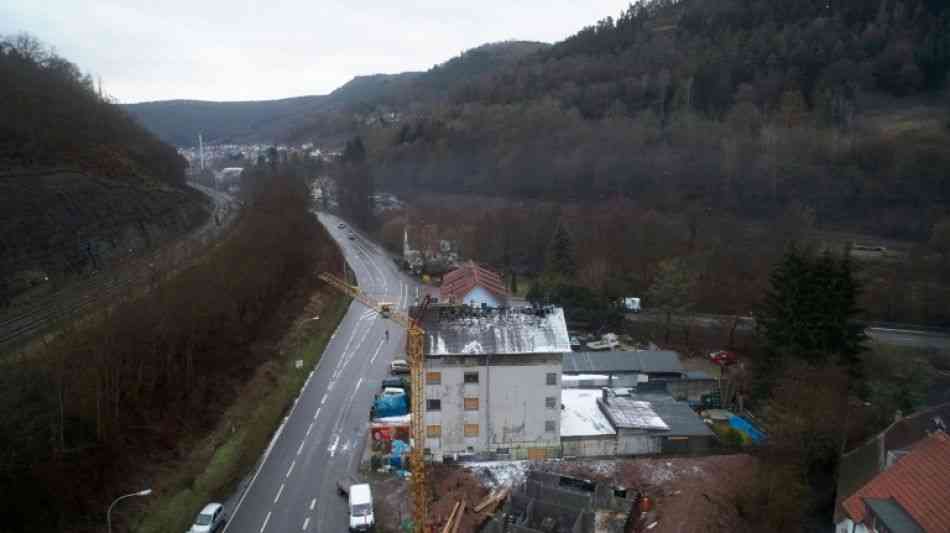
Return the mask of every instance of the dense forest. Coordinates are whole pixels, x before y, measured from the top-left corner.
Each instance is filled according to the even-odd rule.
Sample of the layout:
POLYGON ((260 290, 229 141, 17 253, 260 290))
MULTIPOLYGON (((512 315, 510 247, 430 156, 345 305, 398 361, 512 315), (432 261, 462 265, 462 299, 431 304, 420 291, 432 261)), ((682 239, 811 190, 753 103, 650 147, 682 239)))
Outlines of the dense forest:
POLYGON ((950 115, 944 90, 950 61, 950 11, 942 1, 827 2, 775 0, 712 2, 660 0, 636 3, 615 20, 608 18, 561 42, 493 70, 466 77, 446 88, 449 105, 437 101, 396 128, 377 129, 367 142, 380 186, 390 188, 597 201, 615 194, 663 209, 679 209, 694 202, 752 217, 769 217, 796 201, 814 209, 821 224, 852 224, 882 235, 925 239, 950 201, 950 190, 944 177, 950 169, 950 115))
POLYGON ((82 73, 76 65, 54 53, 28 34, 10 37, 0 37, 0 76, 4 81, 0 86, 0 167, 16 169, 39 167, 72 167, 94 175, 113 178, 150 178, 176 185, 184 184, 186 163, 171 146, 164 144, 112 102, 98 92, 91 76, 82 73))

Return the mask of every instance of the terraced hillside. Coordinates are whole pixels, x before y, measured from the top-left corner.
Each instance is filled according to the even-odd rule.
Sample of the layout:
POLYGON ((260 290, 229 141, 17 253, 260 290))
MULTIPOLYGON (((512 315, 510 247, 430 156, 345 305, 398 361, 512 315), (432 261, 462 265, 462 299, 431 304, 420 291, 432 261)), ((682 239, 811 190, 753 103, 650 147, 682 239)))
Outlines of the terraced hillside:
POLYGON ((72 277, 105 269, 121 259, 183 234, 207 219, 210 208, 206 198, 195 190, 158 183, 146 183, 84 175, 74 171, 29 170, 0 172, 0 231, 0 301, 11 306, 39 291, 60 285, 72 277))

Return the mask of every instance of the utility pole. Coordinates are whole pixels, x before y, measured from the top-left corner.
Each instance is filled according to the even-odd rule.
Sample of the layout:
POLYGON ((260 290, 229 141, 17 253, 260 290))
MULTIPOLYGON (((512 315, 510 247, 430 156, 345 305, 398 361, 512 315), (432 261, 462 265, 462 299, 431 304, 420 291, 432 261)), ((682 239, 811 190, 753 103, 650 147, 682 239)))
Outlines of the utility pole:
POLYGON ((203 148, 203 140, 202 135, 199 131, 198 137, 199 145, 199 152, 200 170, 203 172, 205 169, 205 162, 203 148))

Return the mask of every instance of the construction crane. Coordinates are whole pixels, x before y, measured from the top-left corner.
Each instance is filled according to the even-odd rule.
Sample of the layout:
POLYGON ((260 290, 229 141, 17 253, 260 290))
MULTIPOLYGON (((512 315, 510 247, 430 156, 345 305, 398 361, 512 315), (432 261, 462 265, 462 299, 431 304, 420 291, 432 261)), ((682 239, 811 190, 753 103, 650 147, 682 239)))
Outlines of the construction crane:
MULTIPOLYGON (((410 367, 411 431, 412 443, 409 460, 410 464, 413 519, 415 533, 426 533, 427 499, 424 454, 423 450, 426 436, 424 422, 424 387, 423 378, 424 354, 424 330, 419 326, 419 321, 385 303, 379 302, 367 295, 358 287, 350 285, 333 274, 325 272, 318 275, 321 280, 387 318, 407 329, 406 354, 410 367)), ((423 316, 429 301, 426 297, 418 316, 423 316)))

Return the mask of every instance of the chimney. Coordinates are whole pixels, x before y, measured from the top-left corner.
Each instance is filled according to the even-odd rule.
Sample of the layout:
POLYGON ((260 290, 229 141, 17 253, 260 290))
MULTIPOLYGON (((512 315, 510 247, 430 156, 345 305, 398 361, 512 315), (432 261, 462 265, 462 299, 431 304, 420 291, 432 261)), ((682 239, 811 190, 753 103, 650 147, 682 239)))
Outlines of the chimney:
POLYGON ((602 387, 602 401, 605 405, 609 405, 609 401, 610 389, 607 387, 602 387))

